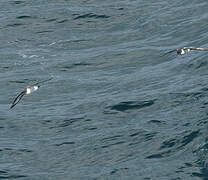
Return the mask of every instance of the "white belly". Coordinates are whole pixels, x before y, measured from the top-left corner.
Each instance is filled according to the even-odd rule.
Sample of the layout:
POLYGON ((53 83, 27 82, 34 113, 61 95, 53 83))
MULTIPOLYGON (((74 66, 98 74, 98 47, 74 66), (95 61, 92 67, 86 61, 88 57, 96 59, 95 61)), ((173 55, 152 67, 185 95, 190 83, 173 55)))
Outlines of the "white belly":
POLYGON ((38 86, 34 86, 26 88, 26 94, 29 94, 37 90, 38 90, 38 86))

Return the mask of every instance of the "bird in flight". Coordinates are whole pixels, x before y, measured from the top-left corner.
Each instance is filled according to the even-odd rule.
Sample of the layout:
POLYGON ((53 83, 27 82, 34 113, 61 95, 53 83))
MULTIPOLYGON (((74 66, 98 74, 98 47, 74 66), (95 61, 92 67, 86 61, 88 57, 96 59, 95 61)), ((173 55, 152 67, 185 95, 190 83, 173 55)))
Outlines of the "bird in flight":
POLYGON ((54 78, 51 78, 46 80, 38 82, 37 82, 33 84, 32 85, 25 88, 22 92, 17 95, 12 104, 10 108, 11 109, 17 104, 18 104, 21 99, 23 98, 23 96, 31 93, 38 90, 40 86, 41 83, 49 81, 54 78))
POLYGON ((172 50, 168 52, 167 52, 164 54, 162 55, 164 56, 171 53, 175 52, 179 55, 182 55, 189 52, 193 50, 202 51, 208 51, 208 48, 202 48, 188 47, 183 47, 181 48, 172 50))

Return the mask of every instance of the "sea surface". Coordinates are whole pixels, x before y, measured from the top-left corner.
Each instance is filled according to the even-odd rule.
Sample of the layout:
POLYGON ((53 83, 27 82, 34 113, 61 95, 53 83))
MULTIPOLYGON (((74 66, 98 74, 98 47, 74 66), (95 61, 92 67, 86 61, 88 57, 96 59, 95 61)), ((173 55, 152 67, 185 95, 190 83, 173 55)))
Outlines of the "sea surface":
POLYGON ((208 52, 192 51, 182 56, 178 55, 174 52, 163 56, 167 51, 185 46, 198 47, 208 47, 208 0, 202 0, 113 0, 0 0, 0 179, 25 180, 190 180, 208 180, 208 52), (25 96, 12 110, 10 107, 17 94, 33 83, 52 78, 49 82, 42 83, 38 91, 25 96))

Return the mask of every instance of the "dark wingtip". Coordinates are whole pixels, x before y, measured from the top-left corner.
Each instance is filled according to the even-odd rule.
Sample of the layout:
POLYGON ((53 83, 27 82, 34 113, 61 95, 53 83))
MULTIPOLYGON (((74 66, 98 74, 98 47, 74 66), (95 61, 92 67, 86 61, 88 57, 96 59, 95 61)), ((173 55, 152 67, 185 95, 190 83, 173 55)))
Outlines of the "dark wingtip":
POLYGON ((11 104, 10 109, 12 109, 16 104, 17 103, 12 103, 12 106, 11 104))
POLYGON ((15 105, 11 105, 10 109, 12 109, 14 106, 15 105))

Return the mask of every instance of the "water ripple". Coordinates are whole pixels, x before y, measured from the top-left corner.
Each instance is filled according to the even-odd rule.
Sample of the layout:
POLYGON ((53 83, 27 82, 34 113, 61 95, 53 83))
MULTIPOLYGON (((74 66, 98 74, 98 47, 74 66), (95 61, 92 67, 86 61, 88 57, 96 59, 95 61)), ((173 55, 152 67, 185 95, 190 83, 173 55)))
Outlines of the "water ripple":
POLYGON ((110 107, 110 110, 120 111, 121 112, 125 112, 131 110, 137 110, 145 108, 151 106, 155 103, 156 100, 149 100, 147 101, 131 101, 121 102, 115 105, 108 107, 109 109, 110 107))
POLYGON ((28 19, 32 18, 32 16, 24 15, 20 16, 15 17, 18 19, 28 19))
POLYGON ((71 144, 69 145, 74 144, 75 144, 75 142, 62 142, 64 143, 56 144, 56 146, 68 145, 71 144))
POLYGON ((147 159, 160 158, 168 157, 174 154, 185 147, 186 146, 190 143, 201 134, 199 129, 198 131, 193 131, 186 135, 182 137, 180 136, 163 141, 161 147, 160 145, 159 151, 158 153, 154 153, 146 157, 147 159))
POLYGON ((81 19, 90 18, 94 18, 99 19, 102 18, 100 19, 104 18, 108 18, 111 16, 103 15, 99 15, 91 13, 86 13, 88 14, 80 15, 74 18, 74 20, 81 19))

